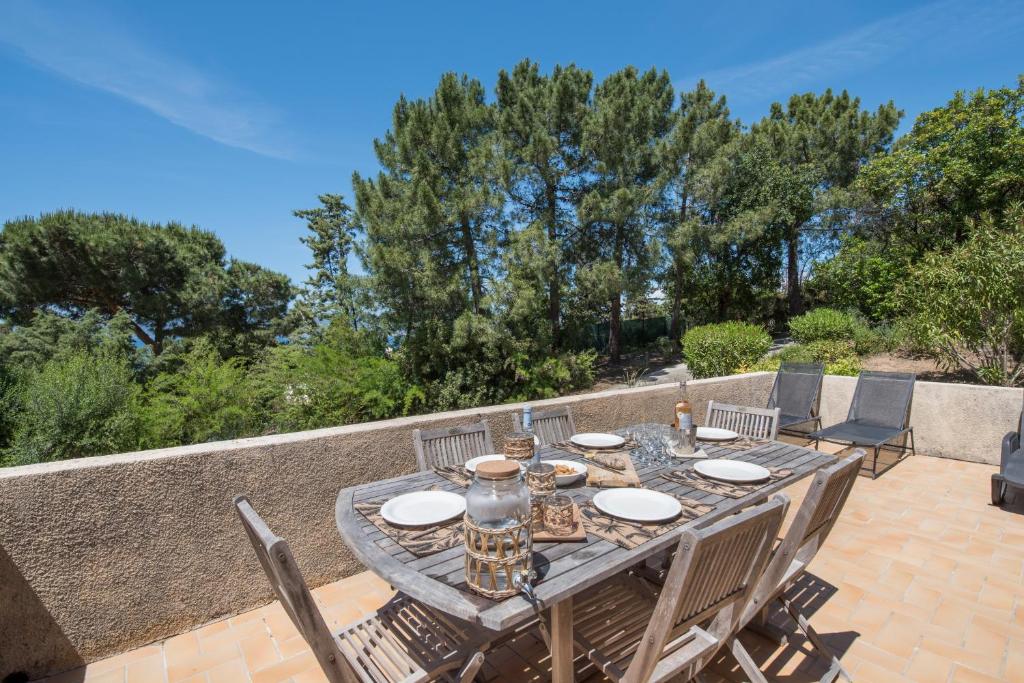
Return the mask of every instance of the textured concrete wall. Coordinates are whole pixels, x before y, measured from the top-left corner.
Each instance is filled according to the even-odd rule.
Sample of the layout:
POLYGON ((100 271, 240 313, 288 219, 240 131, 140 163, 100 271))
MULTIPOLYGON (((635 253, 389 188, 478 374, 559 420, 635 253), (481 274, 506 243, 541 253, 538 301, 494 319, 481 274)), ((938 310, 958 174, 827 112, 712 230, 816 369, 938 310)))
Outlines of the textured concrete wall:
MULTIPOLYGON (((413 429, 464 424, 486 416, 499 449, 522 403, 297 433, 0 470, 0 678, 21 670, 33 678, 68 669, 269 602, 273 597, 230 502, 235 494, 246 493, 274 531, 288 540, 310 585, 321 585, 363 569, 339 540, 332 513, 339 488, 413 472, 416 466, 410 437, 413 429)), ((533 403, 537 406, 571 404, 579 430, 608 430, 643 421, 669 422, 678 391, 673 384, 595 393, 533 403)), ((774 376, 769 373, 690 382, 697 420, 702 419, 708 399, 751 405, 765 405, 774 376)))
MULTIPOLYGON (((998 465, 1002 438, 1006 433, 1017 429, 1024 400, 1024 390, 964 384, 953 384, 916 381, 909 425, 913 426, 916 450, 929 455, 998 465)), ((856 377, 825 376, 823 384, 821 407, 822 424, 828 426, 846 420, 856 384, 856 377)))

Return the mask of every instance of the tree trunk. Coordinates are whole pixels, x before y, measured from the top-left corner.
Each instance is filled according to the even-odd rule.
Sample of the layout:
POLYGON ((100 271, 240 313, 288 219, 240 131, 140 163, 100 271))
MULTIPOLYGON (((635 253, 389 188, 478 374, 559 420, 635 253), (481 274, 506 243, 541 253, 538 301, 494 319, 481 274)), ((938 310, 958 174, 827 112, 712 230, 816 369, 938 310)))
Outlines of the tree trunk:
MULTIPOLYGON (((619 362, 621 358, 621 321, 622 293, 621 288, 611 297, 611 308, 609 324, 609 354, 611 362, 619 362)), ((614 249, 614 259, 619 271, 620 283, 622 278, 623 250, 623 226, 616 226, 614 249)))
POLYGON ((561 305, 561 246, 558 242, 557 209, 557 197, 554 186, 549 184, 546 189, 548 236, 550 242, 558 248, 558 259, 555 264, 548 283, 548 316, 551 334, 551 351, 557 351, 561 345, 560 311, 561 305))
POLYGON ((611 299, 611 307, 609 327, 609 354, 611 362, 618 362, 621 358, 621 292, 616 292, 611 299))
MULTIPOLYGON (((685 263, 682 257, 682 245, 679 245, 677 252, 673 257, 674 265, 674 284, 669 333, 670 340, 679 340, 682 333, 682 319, 681 315, 682 301, 682 292, 685 282, 684 273, 685 263)), ((680 209, 680 228, 686 223, 688 198, 684 187, 680 209)))
POLYGON ((787 280, 788 308, 790 317, 800 315, 803 311, 803 302, 799 279, 799 255, 798 251, 799 241, 799 226, 793 228, 787 239, 787 280))
POLYGON ((683 270, 685 265, 680 257, 676 256, 674 266, 674 284, 669 333, 670 340, 677 340, 681 337, 682 331, 682 292, 685 282, 683 270))
POLYGON ((483 293, 476 250, 471 228, 470 223, 467 219, 462 219, 463 246, 466 256, 468 272, 470 283, 473 309, 474 313, 479 314, 481 309, 483 293))

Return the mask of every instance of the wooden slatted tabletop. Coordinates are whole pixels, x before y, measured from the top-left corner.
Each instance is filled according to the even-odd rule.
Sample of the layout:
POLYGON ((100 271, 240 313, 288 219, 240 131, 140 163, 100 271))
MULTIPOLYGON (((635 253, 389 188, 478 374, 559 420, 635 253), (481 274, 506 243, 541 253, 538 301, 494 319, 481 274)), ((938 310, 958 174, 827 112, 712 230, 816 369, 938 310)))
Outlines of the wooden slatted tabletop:
MULTIPOLYGON (((681 460, 668 466, 636 467, 644 487, 686 497, 713 506, 713 511, 630 550, 591 534, 585 543, 535 543, 535 568, 539 576, 534 590, 542 607, 550 607, 600 581, 626 569, 672 545, 684 529, 697 525, 703 526, 761 500, 834 461, 834 457, 807 448, 774 441, 740 452, 726 445, 701 444, 710 458, 728 458, 794 471, 791 476, 771 483, 739 500, 709 493, 663 479, 661 473, 693 466, 694 460, 681 460)), ((423 472, 341 490, 336 504, 336 520, 340 535, 364 565, 403 592, 439 610, 499 632, 534 617, 535 609, 523 596, 497 601, 481 597, 465 588, 463 546, 459 546, 425 557, 416 557, 378 529, 352 506, 357 502, 386 499, 403 493, 433 488, 461 493, 466 490, 433 472, 423 472)), ((580 484, 558 490, 583 504, 600 490, 580 484)), ((584 460, 579 456, 547 446, 539 450, 543 459, 584 460)))

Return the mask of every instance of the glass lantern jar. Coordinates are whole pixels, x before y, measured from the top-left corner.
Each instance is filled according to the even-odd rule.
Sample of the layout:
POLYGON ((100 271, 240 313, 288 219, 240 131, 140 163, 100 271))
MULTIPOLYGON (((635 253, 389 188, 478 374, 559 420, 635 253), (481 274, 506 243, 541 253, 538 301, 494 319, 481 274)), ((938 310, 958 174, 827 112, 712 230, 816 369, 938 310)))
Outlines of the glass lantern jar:
POLYGON ((466 494, 465 537, 465 572, 467 584, 473 591, 492 598, 503 598, 519 593, 521 582, 527 581, 532 569, 532 535, 530 495, 518 462, 509 460, 483 462, 477 466, 474 480, 466 494))

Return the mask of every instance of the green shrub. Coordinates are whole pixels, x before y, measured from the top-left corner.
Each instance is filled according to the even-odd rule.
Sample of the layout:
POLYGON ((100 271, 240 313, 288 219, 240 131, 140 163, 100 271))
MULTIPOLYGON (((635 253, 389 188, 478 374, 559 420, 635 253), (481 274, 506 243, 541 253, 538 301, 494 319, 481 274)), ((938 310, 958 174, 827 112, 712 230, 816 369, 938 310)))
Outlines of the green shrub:
POLYGON ((663 357, 667 358, 673 356, 678 350, 680 344, 667 336, 659 336, 655 341, 654 345, 657 350, 663 357))
POLYGON ((738 322, 705 325, 692 328, 685 334, 683 341, 683 350, 690 372, 697 378, 719 376, 731 374, 740 368, 753 366, 771 347, 771 338, 763 328, 748 323, 738 322))
POLYGON ((45 363, 40 370, 28 373, 22 380, 18 398, 18 413, 14 420, 12 443, 6 458, 13 464, 18 465, 129 451, 137 448, 139 427, 138 410, 138 391, 129 362, 117 354, 106 352, 76 352, 64 354, 45 363))
POLYGON ((238 357, 224 361, 212 343, 200 338, 190 351, 168 363, 173 369, 159 373, 147 386, 144 395, 142 415, 144 448, 156 448, 251 436, 260 432, 259 408, 256 403, 246 369, 238 357))
POLYGON ((294 347, 280 347, 273 350, 267 359, 257 370, 256 384, 264 402, 273 428, 277 431, 291 431, 349 424, 398 416, 419 410, 425 401, 423 389, 411 383, 398 360, 373 356, 354 356, 344 350, 325 345, 319 345, 309 349, 294 347))
POLYGON ((772 356, 763 358, 743 371, 765 371, 774 372, 778 370, 781 362, 823 362, 825 366, 825 373, 833 375, 857 375, 861 369, 861 364, 854 352, 853 342, 832 340, 820 340, 807 345, 793 344, 785 347, 772 356))
POLYGON ((797 343, 805 344, 821 340, 853 340, 857 322, 853 315, 829 308, 818 308, 799 316, 791 318, 789 322, 790 334, 797 343))
POLYGON ((1024 384, 1024 205, 1017 204, 1010 207, 1000 222, 989 215, 969 225, 970 238, 948 252, 931 252, 915 267, 913 275, 905 284, 902 296, 912 314, 910 325, 917 343, 930 348, 943 367, 964 369, 974 374, 982 383, 1009 386, 1024 384))
POLYGON ((881 334, 872 328, 860 314, 840 311, 828 308, 818 308, 790 320, 790 333, 794 340, 801 344, 808 344, 820 341, 851 341, 857 355, 866 355, 879 352, 885 349, 885 340, 881 334))
POLYGON ((848 237, 843 239, 841 246, 831 259, 814 264, 814 271, 806 286, 811 299, 824 305, 845 310, 857 310, 871 321, 891 320, 899 316, 901 308, 897 293, 899 283, 908 277, 912 252, 910 247, 865 240, 860 238, 848 237))

